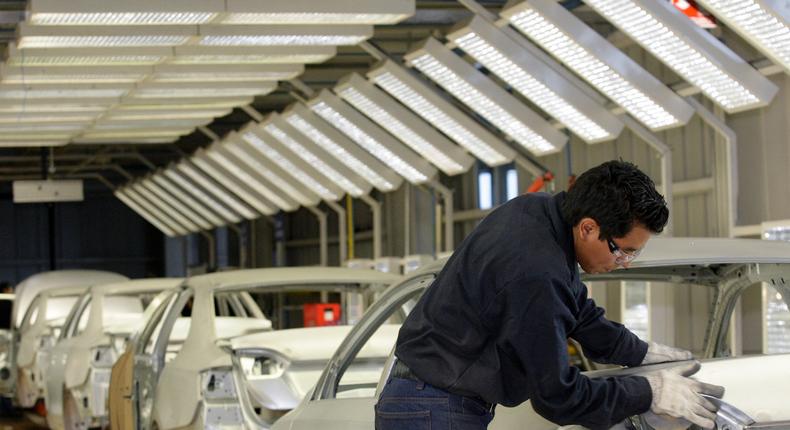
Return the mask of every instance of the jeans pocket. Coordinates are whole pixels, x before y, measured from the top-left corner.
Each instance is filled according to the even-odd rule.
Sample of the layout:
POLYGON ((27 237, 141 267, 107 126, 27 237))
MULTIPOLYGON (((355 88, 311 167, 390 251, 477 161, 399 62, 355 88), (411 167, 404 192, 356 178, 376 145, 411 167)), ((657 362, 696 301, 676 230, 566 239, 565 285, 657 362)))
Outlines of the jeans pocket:
POLYGON ((376 430, 431 430, 431 412, 427 410, 421 411, 385 412, 376 410, 375 425, 376 430))

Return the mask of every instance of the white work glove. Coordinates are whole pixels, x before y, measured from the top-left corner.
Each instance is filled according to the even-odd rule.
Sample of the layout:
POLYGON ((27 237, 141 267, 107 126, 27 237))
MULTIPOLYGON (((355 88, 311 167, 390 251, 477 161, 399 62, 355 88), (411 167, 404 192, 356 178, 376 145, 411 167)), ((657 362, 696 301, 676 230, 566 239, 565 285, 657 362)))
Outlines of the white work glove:
POLYGON ((700 395, 704 394, 720 398, 724 395, 724 387, 701 382, 688 378, 699 370, 701 366, 699 362, 695 362, 643 376, 649 381, 653 396, 651 407, 651 411, 659 415, 667 415, 671 417, 683 419, 706 429, 714 429, 715 419, 718 407, 700 395))
POLYGON ((684 361, 693 359, 692 352, 660 344, 652 341, 648 343, 648 350, 641 364, 642 365, 652 364, 665 362, 684 361))

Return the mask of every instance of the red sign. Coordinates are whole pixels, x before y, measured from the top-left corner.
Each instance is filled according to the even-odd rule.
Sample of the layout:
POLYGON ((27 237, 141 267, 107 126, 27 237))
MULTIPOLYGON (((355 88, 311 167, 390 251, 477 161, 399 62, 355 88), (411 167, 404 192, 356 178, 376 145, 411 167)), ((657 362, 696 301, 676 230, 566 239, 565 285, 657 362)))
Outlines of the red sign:
POLYGON ((715 18, 706 12, 702 12, 694 0, 671 0, 672 4, 696 24, 700 27, 708 29, 716 28, 717 27, 715 18))

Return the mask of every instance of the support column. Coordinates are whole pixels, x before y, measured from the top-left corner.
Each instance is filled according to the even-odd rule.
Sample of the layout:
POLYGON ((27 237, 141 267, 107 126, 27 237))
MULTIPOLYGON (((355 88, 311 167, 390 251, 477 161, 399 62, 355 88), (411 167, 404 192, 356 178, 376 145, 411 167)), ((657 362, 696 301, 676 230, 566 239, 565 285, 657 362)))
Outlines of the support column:
MULTIPOLYGON (((444 251, 449 252, 454 251, 454 203, 453 192, 448 188, 435 179, 434 179, 427 183, 427 184, 439 193, 442 197, 445 214, 443 218, 444 224, 444 251)), ((442 227, 437 225, 437 229, 442 227)))
POLYGON ((348 259, 347 245, 346 240, 347 231, 346 226, 346 210, 340 205, 335 202, 329 201, 324 202, 337 214, 338 220, 338 244, 339 266, 343 266, 344 262, 348 259))
POLYGON ((319 222, 320 238, 320 266, 328 266, 328 239, 327 218, 327 214, 316 207, 306 206, 307 209, 315 215, 319 222))
POLYGON ((215 239, 212 234, 204 231, 198 232, 207 240, 208 256, 208 263, 207 272, 213 272, 216 268, 216 243, 215 239))
POLYGON ((363 195, 359 198, 370 207, 373 214, 373 258, 380 258, 382 251, 382 226, 381 203, 368 195, 363 195))

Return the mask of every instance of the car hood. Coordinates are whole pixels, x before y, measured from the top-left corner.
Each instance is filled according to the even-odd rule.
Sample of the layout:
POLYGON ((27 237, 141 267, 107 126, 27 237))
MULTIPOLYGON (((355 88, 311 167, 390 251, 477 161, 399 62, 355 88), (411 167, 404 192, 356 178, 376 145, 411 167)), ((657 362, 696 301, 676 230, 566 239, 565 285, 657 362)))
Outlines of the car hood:
MULTIPOLYGON (((274 351, 293 361, 329 360, 337 348, 341 344, 352 328, 351 326, 329 326, 327 327, 315 327, 281 330, 254 334, 238 337, 231 341, 231 345, 234 350, 265 349, 274 351)), ((399 329, 400 325, 384 325, 377 334, 363 348, 357 357, 364 358, 372 358, 387 357, 390 352, 399 329)))

